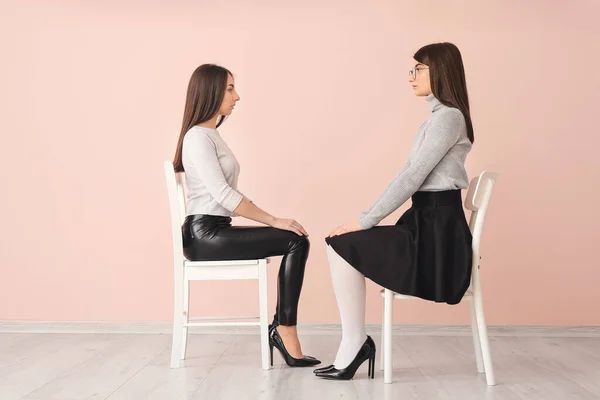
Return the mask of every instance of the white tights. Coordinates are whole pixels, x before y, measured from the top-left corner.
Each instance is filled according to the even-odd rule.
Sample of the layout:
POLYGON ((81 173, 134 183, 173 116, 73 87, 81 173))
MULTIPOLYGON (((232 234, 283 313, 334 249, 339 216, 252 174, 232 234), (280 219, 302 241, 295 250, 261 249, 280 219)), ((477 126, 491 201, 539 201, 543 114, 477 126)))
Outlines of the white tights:
POLYGON ((334 290, 340 314, 342 327, 342 337, 341 341, 334 364, 337 369, 342 369, 348 366, 356 356, 361 347, 367 338, 365 330, 365 321, 366 285, 364 275, 358 271, 339 255, 335 251, 331 246, 327 246, 327 253, 334 290))

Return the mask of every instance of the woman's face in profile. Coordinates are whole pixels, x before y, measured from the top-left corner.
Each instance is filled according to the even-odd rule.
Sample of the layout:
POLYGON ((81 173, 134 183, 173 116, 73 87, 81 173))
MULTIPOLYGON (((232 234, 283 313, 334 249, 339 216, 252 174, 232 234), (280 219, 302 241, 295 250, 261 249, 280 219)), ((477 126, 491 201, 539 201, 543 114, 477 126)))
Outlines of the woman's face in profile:
POLYGON ((240 100, 239 96, 235 89, 234 80, 232 76, 228 75, 227 87, 226 88, 223 100, 220 107, 219 115, 230 115, 235 107, 236 102, 240 100))
POLYGON ((431 90, 429 68, 428 66, 413 59, 413 68, 409 72, 409 83, 411 83, 415 96, 427 96, 432 93, 431 90))

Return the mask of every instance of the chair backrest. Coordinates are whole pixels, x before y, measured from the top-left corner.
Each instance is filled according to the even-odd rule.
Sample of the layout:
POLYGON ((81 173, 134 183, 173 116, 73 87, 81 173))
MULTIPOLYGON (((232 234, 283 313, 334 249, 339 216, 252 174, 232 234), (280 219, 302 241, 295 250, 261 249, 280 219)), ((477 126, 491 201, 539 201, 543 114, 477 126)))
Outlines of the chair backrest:
POLYGON ((472 233, 473 239, 472 245, 473 249, 473 257, 474 266, 479 265, 480 249, 480 245, 485 218, 492 194, 498 175, 497 173, 485 171, 477 177, 472 179, 470 183, 464 203, 466 209, 471 211, 469 226, 472 233))
POLYGON ((184 260, 183 251, 182 232, 181 227, 186 215, 186 207, 184 183, 185 179, 184 173, 175 173, 173 163, 170 161, 164 161, 164 169, 167 187, 167 192, 169 201, 171 221, 171 225, 173 244, 173 248, 176 262, 184 260))

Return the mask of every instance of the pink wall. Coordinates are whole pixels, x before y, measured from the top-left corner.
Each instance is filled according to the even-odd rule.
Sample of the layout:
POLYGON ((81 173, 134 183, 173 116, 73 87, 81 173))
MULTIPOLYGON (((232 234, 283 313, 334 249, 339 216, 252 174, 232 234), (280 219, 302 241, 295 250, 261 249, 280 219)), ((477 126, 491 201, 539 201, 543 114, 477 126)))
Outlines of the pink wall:
MULTIPOLYGON (((302 2, 230 1, 226 7, 215 1, 176 3, 107 1, 73 2, 3 2, 0 9, 2 164, 0 275, 0 320, 165 321, 172 317, 172 277, 170 233, 162 161, 172 158, 180 126, 187 80, 196 66, 206 62, 218 62, 235 72, 242 101, 221 131, 243 164, 239 187, 259 205, 277 216, 296 218, 311 232, 312 246, 300 310, 300 322, 335 322, 339 321, 325 256, 324 235, 369 206, 396 174, 408 155, 414 133, 429 111, 426 104, 412 95, 406 80, 412 53, 428 42, 447 40, 460 46, 465 60, 477 140, 467 165, 471 177, 487 168, 501 174, 483 240, 483 284, 488 321, 493 324, 600 324, 597 251, 599 182, 597 103, 600 89, 598 46, 600 5, 591 1, 479 2, 336 1, 302 2)), ((251 313, 257 304, 254 283, 193 285, 193 313, 251 313)), ((454 323, 467 322, 467 308, 408 301, 396 309, 396 321, 454 323)), ((368 321, 379 322, 381 314, 377 286, 368 285, 368 321)), ((271 301, 274 305, 278 259, 270 268, 271 301)), ((392 224, 404 208, 385 220, 392 224)))

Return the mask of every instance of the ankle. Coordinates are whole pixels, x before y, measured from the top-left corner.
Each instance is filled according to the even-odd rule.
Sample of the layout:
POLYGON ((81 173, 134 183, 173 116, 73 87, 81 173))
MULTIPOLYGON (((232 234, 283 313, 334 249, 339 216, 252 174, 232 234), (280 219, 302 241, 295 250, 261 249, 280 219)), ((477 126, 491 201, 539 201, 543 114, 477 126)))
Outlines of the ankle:
POLYGON ((363 333, 350 335, 343 335, 341 341, 341 343, 351 344, 356 345, 360 344, 361 345, 366 341, 368 337, 364 331, 363 333))
POLYGON ((282 336, 289 336, 296 337, 297 339, 297 331, 296 326, 284 326, 280 325, 276 327, 277 332, 282 336))

